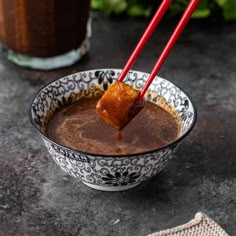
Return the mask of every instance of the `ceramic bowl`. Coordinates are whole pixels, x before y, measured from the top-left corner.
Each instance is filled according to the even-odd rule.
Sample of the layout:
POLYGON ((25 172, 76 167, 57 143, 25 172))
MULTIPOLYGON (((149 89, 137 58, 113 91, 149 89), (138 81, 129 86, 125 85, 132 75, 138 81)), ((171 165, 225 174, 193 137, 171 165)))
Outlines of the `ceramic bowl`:
MULTIPOLYGON (((148 101, 155 103, 172 113, 178 120, 180 124, 180 135, 176 140, 163 147, 141 153, 135 153, 127 155, 103 155, 76 150, 67 147, 53 141, 48 138, 46 131, 48 123, 48 117, 52 115, 57 109, 66 105, 82 97, 96 96, 96 94, 106 90, 118 77, 121 71, 118 69, 98 69, 80 72, 61 78, 50 83, 40 90, 33 99, 30 110, 30 115, 31 121, 41 137, 53 159, 58 165, 63 170, 72 176, 79 179, 88 186, 95 189, 107 191, 117 191, 129 189, 154 176, 166 167, 167 163, 174 155, 178 146, 181 142, 191 131, 196 121, 196 110, 189 96, 181 89, 171 82, 161 77, 156 77, 149 88, 145 96, 148 101), (174 106, 175 112, 173 110, 174 106)), ((130 71, 124 81, 125 82, 140 90, 148 77, 147 73, 136 71, 130 71)))

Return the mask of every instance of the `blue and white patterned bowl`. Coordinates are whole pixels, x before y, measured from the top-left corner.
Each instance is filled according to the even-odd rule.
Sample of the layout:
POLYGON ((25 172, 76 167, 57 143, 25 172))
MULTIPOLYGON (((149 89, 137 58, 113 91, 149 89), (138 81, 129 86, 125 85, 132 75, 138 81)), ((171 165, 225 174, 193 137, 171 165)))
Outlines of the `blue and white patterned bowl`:
MULTIPOLYGON (((47 85, 39 91, 32 101, 30 112, 31 122, 42 138, 49 152, 56 163, 66 172, 70 175, 82 180, 83 183, 95 189, 107 191, 117 191, 129 189, 152 177, 161 171, 176 152, 178 146, 183 138, 187 136, 194 126, 196 121, 196 110, 190 98, 179 88, 168 80, 158 77, 155 78, 146 94, 146 99, 166 109, 179 120, 180 126, 180 134, 177 140, 163 147, 152 150, 142 153, 138 153, 127 155, 102 155, 94 153, 88 153, 66 147, 51 140, 47 137, 46 130, 48 122, 48 117, 54 113, 56 109, 83 97, 95 96, 108 88, 118 77, 121 71, 117 69, 98 69, 80 72, 61 78, 47 85), (174 106, 176 111, 172 111, 174 106)), ((129 84, 138 89, 141 89, 148 76, 146 72, 130 71, 127 76, 124 82, 129 84)))

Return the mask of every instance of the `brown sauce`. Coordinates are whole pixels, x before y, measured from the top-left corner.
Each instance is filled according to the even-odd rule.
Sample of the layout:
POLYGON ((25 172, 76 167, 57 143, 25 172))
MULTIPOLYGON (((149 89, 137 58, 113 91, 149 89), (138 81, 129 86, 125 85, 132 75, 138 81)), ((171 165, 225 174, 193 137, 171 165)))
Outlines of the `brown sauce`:
POLYGON ((178 123, 173 116, 163 109, 156 105, 149 102, 146 103, 144 108, 141 111, 127 126, 119 135, 118 131, 106 123, 96 114, 95 107, 100 97, 94 98, 84 98, 68 106, 60 111, 55 113, 49 123, 47 132, 50 139, 70 148, 86 152, 101 154, 114 155, 130 154, 148 151, 161 147, 175 140, 178 136, 179 128, 178 123))

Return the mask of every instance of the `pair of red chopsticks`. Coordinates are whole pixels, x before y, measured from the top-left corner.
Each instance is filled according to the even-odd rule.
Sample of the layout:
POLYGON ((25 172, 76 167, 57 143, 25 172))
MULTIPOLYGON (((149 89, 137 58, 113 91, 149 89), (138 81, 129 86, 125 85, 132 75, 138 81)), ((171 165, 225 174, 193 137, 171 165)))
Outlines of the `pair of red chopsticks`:
MULTIPOLYGON (((154 67, 147 80, 147 81, 141 91, 140 96, 138 102, 142 100, 145 93, 150 85, 157 74, 169 53, 180 35, 185 27, 191 16, 198 4, 200 0, 191 0, 181 18, 169 39, 163 50, 154 67)), ((146 43, 154 31, 156 27, 164 15, 172 1, 173 0, 163 0, 157 11, 148 26, 137 45, 132 53, 120 75, 118 79, 119 81, 123 81, 123 80, 133 64, 146 43)))

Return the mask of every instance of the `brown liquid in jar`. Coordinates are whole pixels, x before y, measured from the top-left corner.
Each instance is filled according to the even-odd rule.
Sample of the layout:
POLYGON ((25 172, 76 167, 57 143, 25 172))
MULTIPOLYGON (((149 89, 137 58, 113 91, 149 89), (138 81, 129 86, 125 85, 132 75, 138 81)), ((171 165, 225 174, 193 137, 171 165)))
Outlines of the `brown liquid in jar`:
POLYGON ((90 6, 90 0, 70 0, 68 1, 60 0, 0 0, 0 41, 9 48, 19 53, 31 56, 40 57, 50 57, 65 53, 79 47, 82 42, 85 38, 86 33, 87 21, 89 16, 90 6))
POLYGON ((178 123, 174 117, 166 111, 153 103, 147 102, 141 111, 122 131, 122 138, 117 139, 118 131, 106 123, 96 114, 95 107, 100 97, 96 97, 94 98, 84 98, 68 106, 60 111, 55 113, 49 123, 47 131, 49 138, 58 143, 70 148, 86 152, 97 154, 116 155, 131 154, 149 151, 164 146, 173 141, 178 137, 179 129, 178 123))

